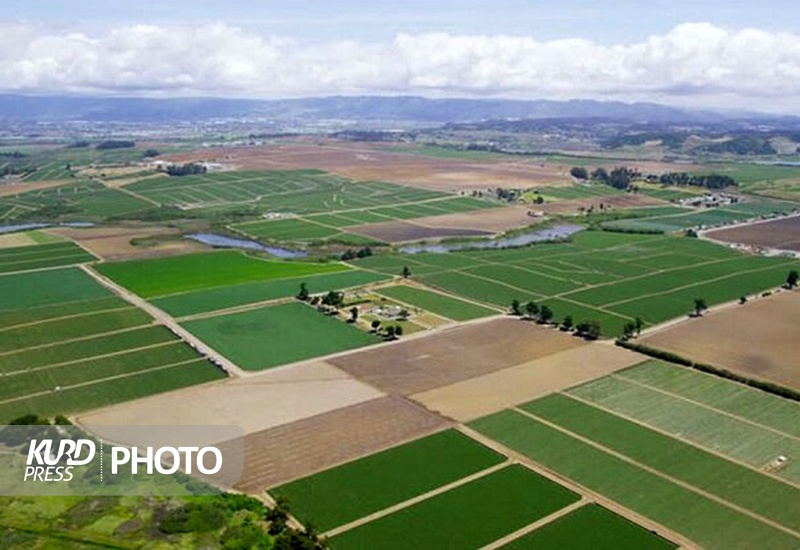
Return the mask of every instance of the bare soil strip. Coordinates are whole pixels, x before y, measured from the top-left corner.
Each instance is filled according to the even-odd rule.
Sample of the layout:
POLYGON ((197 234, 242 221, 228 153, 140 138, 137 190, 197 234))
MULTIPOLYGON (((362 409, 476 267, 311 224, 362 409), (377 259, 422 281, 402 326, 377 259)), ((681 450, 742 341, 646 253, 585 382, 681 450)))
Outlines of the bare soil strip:
POLYGON ((554 354, 509 368, 411 396, 429 409, 461 422, 467 422, 563 389, 604 376, 642 361, 640 355, 606 343, 594 343, 554 354))
POLYGON ((267 371, 251 377, 229 379, 219 382, 192 387, 164 396, 157 395, 115 405, 79 416, 81 423, 96 425, 238 425, 246 434, 258 432, 352 405, 381 397, 382 393, 359 382, 334 367, 321 362, 267 371))
POLYGON ((516 319, 506 318, 493 318, 488 321, 448 327, 425 336, 359 352, 339 356, 327 360, 354 376, 388 393, 410 395, 441 387, 524 363, 569 349, 586 345, 583 341, 571 336, 516 319))

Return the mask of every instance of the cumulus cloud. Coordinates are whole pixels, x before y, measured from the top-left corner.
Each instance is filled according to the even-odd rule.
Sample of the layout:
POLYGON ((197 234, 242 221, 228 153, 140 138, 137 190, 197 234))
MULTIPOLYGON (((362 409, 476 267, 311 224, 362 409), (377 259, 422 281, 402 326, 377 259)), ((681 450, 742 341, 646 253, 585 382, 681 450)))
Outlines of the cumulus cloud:
POLYGON ((751 29, 730 30, 703 23, 681 24, 665 34, 631 44, 604 45, 581 39, 540 41, 528 36, 460 36, 443 33, 401 34, 386 42, 339 41, 315 43, 256 34, 223 24, 175 27, 154 25, 123 26, 98 34, 63 31, 22 23, 0 23, 0 91, 46 93, 104 93, 122 95, 176 96, 199 95, 267 98, 335 94, 406 94, 546 98, 595 98, 650 100, 713 106, 723 97, 727 105, 772 110, 788 109, 800 101, 800 35, 751 29))

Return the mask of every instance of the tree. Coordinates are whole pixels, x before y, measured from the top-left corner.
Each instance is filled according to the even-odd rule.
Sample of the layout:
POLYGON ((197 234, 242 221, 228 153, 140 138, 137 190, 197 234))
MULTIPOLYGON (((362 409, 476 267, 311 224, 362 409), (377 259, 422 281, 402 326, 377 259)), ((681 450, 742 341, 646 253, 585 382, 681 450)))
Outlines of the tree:
POLYGON ((634 322, 628 321, 630 322, 626 322, 623 328, 623 332, 622 336, 623 340, 627 340, 634 336, 636 332, 636 326, 634 322))
POLYGON ((791 289, 797 286, 800 279, 800 273, 796 270, 791 270, 787 276, 786 283, 787 288, 791 289))
POLYGON ((395 326, 390 326, 386 328, 385 333, 386 338, 390 340, 395 340, 396 328, 395 326))
POLYGON ((357 321, 359 315, 359 311, 357 307, 353 306, 350 310, 350 314, 351 316, 349 322, 354 323, 357 321))
POLYGON ((589 175, 586 167, 576 166, 571 168, 570 173, 574 178, 581 180, 587 180, 589 175))
POLYGON ((641 334, 641 331, 644 326, 644 323, 641 317, 636 317, 634 321, 635 328, 637 336, 641 334))
POLYGON ((695 316, 701 316, 703 312, 708 309, 706 301, 702 298, 694 298, 694 312, 695 316))
POLYGON ((741 295, 739 299, 739 304, 743 305, 744 304, 748 301, 746 296, 745 295, 741 295))
POLYGON ((567 315, 564 319, 561 324, 561 330, 565 331, 569 331, 572 330, 574 323, 573 318, 571 315, 567 315))
POLYGON ((333 306, 331 307, 337 308, 341 307, 344 301, 344 294, 345 293, 331 290, 323 297, 321 301, 323 305, 333 306))
POLYGON ((411 272, 409 268, 406 266, 404 266, 402 271, 402 275, 405 280, 411 276, 411 272))
POLYGON ((601 336, 601 330, 599 322, 591 320, 583 321, 576 326, 576 333, 577 335, 589 340, 595 340, 601 336))
POLYGON ((520 301, 516 299, 512 301, 511 306, 511 313, 516 316, 522 316, 522 311, 520 301))
POLYGON ((553 319, 554 314, 551 308, 546 305, 541 305, 538 315, 538 322, 544 324, 548 323, 553 319))
POLYGON ((373 331, 373 332, 377 332, 381 324, 381 321, 377 319, 374 319, 371 323, 371 327, 373 331))
POLYGON ((300 289, 296 297, 300 300, 303 301, 307 301, 309 298, 309 292, 307 288, 307 284, 305 283, 301 283, 300 285, 300 289))
POLYGON ((534 319, 539 312, 541 308, 535 302, 531 301, 525 304, 525 310, 526 314, 529 319, 534 319))
POLYGON ((398 326, 393 327, 396 329, 394 331, 395 337, 399 337, 403 335, 403 327, 398 325, 398 326))

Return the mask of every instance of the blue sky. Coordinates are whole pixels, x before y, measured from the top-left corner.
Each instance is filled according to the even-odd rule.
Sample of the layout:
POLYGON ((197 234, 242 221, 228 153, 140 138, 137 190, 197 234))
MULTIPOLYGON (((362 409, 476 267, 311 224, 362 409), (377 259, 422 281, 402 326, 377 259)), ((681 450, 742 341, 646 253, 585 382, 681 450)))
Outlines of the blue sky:
POLYGON ((533 36, 540 39, 579 37, 605 44, 624 43, 663 33, 680 23, 693 22, 709 22, 720 26, 740 28, 750 26, 772 31, 800 31, 800 9, 792 1, 713 0, 709 1, 665 0, 615 0, 611 2, 584 0, 542 1, 504 0, 487 1, 469 0, 456 2, 436 0, 375 1, 331 0, 258 1, 254 0, 170 0, 159 2, 120 0, 3 0, 4 17, 84 27, 138 23, 183 23, 220 21, 261 32, 315 40, 346 38, 374 41, 386 39, 398 33, 448 32, 452 34, 505 34, 533 36))
POLYGON ((510 0, 445 2, 441 0, 407 0, 403 2, 206 0, 149 2, 145 0, 2 0, 0 19, 0 92, 160 96, 286 97, 359 94, 370 95, 402 94, 435 97, 504 97, 528 99, 564 99, 583 98, 657 102, 684 106, 742 108, 798 114, 800 99, 800 11, 794 2, 770 0, 759 1, 618 0, 606 3, 587 0, 537 1, 510 0))

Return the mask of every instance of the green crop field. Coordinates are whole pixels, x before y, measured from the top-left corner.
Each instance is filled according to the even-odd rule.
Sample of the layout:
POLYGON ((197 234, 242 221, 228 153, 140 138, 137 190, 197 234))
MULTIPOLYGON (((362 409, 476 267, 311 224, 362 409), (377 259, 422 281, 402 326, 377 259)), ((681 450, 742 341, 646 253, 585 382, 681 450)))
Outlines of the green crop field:
POLYGON ((0 276, 0 288, 7 300, 0 302, 0 371, 3 381, 0 385, 0 422, 5 423, 29 413, 47 417, 78 412, 122 401, 225 377, 222 373, 162 326, 154 326, 151 316, 109 293, 86 274, 76 269, 60 269, 49 271, 0 276))
POLYGON ((0 274, 72 265, 93 261, 97 259, 92 255, 70 241, 10 248, 0 250, 0 274))
POLYGON ((172 177, 143 180, 126 186, 126 189, 165 205, 176 205, 185 208, 202 208, 241 204, 252 204, 267 211, 300 214, 307 214, 345 210, 356 210, 377 206, 432 199, 447 196, 441 193, 411 188, 384 182, 356 182, 317 170, 296 170, 292 171, 243 171, 216 173, 194 176, 172 177))
POLYGON ((473 481, 333 537, 330 542, 333 549, 365 548, 404 549, 479 548, 577 501, 579 496, 519 465, 513 465, 473 481))
MULTIPOLYGON (((775 404, 772 398, 762 396, 760 391, 722 380, 713 385, 711 396, 729 394, 735 396, 728 404, 716 405, 712 397, 696 400, 678 393, 672 394, 663 380, 672 376, 663 374, 664 365, 654 368, 649 364, 606 377, 570 390, 570 394, 670 434, 678 435, 685 440, 760 469, 768 465, 779 456, 800 456, 800 441, 797 436, 798 411, 787 404, 775 404)), ((795 483, 800 482, 800 464, 796 461, 790 461, 772 473, 795 483)))
POLYGON ((155 305, 174 316, 179 317, 294 296, 298 293, 301 284, 305 284, 311 294, 356 287, 388 279, 385 275, 354 269, 327 274, 288 278, 259 282, 233 285, 201 291, 184 293, 151 300, 155 305))
POLYGON ((268 241, 293 242, 325 241, 358 244, 381 244, 377 241, 346 232, 346 228, 368 223, 377 223, 431 216, 438 216, 495 207, 497 204, 472 198, 444 196, 444 199, 437 197, 424 202, 408 203, 355 211, 343 210, 330 214, 319 214, 308 216, 283 219, 252 221, 234 225, 233 229, 252 238, 268 241))
POLYGON ((619 335, 624 324, 640 316, 648 326, 690 313, 695 298, 703 298, 710 306, 777 287, 783 283, 789 270, 800 268, 800 263, 792 259, 749 256, 702 240, 675 236, 647 235, 588 231, 575 235, 570 243, 544 243, 524 248, 456 252, 382 255, 355 261, 351 264, 391 275, 399 275, 406 265, 415 280, 448 293, 496 307, 508 307, 512 300, 534 300, 548 305, 554 310, 556 322, 571 314, 574 321, 600 320, 604 335, 619 335))
POLYGON ((0 354, 0 371, 7 373, 25 369, 32 369, 57 364, 86 361, 98 356, 110 354, 115 354, 138 348, 154 346, 171 342, 175 339, 171 332, 163 326, 151 326, 146 326, 112 334, 102 334, 74 341, 51 344, 45 347, 33 348, 0 354))
POLYGON ((497 311, 475 304, 441 294, 407 286, 383 287, 377 291, 380 295, 411 305, 456 321, 464 321, 493 315, 498 313, 497 311))
POLYGON ((226 250, 155 259, 100 264, 96 266, 98 272, 143 297, 155 297, 252 282, 322 274, 348 270, 347 265, 336 263, 322 264, 318 263, 265 260, 236 251, 226 250))
POLYGON ((618 374, 627 380, 639 383, 747 420, 800 438, 800 404, 777 396, 691 369, 678 367, 657 361, 650 361, 633 368, 628 369, 618 374))
POLYGON ((296 516, 324 531, 343 525, 453 482, 502 462, 505 458, 454 430, 447 430, 278 487, 270 490, 271 495, 287 497, 296 516), (337 506, 330 506, 335 501, 337 506))
POLYGON ((775 522, 800 533, 800 489, 754 470, 730 461, 668 436, 662 434, 566 396, 556 394, 525 404, 520 408, 575 434, 589 439, 642 465, 646 466, 775 522))
POLYGON ((38 307, 77 301, 108 297, 110 293, 107 289, 96 282, 89 276, 77 268, 65 268, 38 272, 4 275, 0 277, 0 314, 13 310, 38 307))
POLYGON ((799 538, 700 493, 607 452, 551 426, 515 411, 503 411, 470 423, 473 428, 550 469, 682 535, 703 547, 734 549, 767 548, 796 548, 800 542, 799 538))
POLYGON ((677 545, 670 542, 631 522, 596 504, 588 504, 501 547, 504 550, 528 550, 532 548, 539 550, 664 550, 677 548, 677 545))
POLYGON ((68 414, 102 407, 118 403, 224 378, 223 374, 204 359, 198 359, 192 362, 173 366, 157 367, 144 371, 110 379, 100 379, 88 384, 66 388, 17 400, 0 402, 0 419, 7 422, 26 414, 34 414, 46 417, 52 417, 58 414, 68 414))
POLYGON ((314 357, 369 345, 380 341, 376 335, 363 332, 351 325, 329 317, 302 303, 291 303, 185 322, 183 326, 242 368, 248 370, 259 370, 314 357))
POLYGON ((58 187, 28 191, 0 198, 0 208, 4 207, 8 210, 0 219, 12 221, 23 216, 35 219, 74 221, 100 220, 113 216, 120 216, 143 210, 153 208, 153 204, 125 192, 107 187, 101 183, 94 181, 75 181, 58 187))

